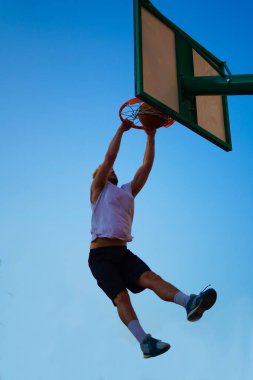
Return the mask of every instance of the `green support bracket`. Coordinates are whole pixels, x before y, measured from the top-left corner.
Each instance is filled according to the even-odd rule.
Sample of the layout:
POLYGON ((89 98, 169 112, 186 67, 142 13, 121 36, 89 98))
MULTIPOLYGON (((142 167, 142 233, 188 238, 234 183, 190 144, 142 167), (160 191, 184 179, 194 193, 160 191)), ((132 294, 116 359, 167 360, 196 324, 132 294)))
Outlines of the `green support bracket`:
POLYGON ((210 95, 253 95, 253 75, 248 74, 246 75, 230 75, 223 78, 220 76, 207 76, 199 77, 187 76, 181 78, 182 90, 185 96, 210 95))

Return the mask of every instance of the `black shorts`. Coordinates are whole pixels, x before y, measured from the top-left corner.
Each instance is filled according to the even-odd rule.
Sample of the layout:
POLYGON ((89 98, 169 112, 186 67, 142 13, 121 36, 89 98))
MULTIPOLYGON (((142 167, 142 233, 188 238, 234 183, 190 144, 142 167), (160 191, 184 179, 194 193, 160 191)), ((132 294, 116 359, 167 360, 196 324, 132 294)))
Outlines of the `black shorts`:
POLYGON ((96 280, 98 285, 112 301, 115 307, 114 298, 122 291, 129 290, 134 293, 139 293, 145 289, 137 284, 137 281, 144 272, 151 270, 143 261, 124 246, 114 246, 112 247, 104 247, 90 250, 88 263, 91 271, 96 280))

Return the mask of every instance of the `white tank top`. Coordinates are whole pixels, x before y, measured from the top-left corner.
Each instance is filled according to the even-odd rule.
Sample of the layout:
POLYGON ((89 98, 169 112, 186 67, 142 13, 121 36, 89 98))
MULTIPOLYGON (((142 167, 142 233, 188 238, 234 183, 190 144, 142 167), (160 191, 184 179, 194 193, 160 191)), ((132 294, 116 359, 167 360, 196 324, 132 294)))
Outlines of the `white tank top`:
POLYGON ((114 238, 130 242, 133 238, 131 234, 131 231, 134 213, 134 198, 131 191, 131 183, 124 184, 119 188, 108 181, 95 203, 91 203, 92 212, 91 231, 91 241, 94 241, 98 237, 114 238))

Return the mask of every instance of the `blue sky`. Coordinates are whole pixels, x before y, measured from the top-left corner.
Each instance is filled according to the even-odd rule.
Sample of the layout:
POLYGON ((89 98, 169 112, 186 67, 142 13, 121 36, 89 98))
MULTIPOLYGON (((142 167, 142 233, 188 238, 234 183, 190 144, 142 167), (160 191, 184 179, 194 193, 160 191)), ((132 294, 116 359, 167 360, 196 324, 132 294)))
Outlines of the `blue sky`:
MULTIPOLYGON (((219 291, 217 305, 197 324, 188 324, 183 308, 162 301, 148 291, 132 297, 133 304, 145 330, 171 344, 171 350, 159 358, 144 360, 136 341, 119 320, 115 309, 96 285, 87 265, 90 235, 90 219, 89 190, 92 171, 103 159, 107 147, 119 124, 118 109, 124 101, 134 96, 134 75, 132 1, 24 1, 0 1, 0 36, 1 46, 0 73, 0 174, 1 199, 0 210, 1 236, 0 269, 0 380, 130 380, 214 380, 226 378, 233 380, 247 380, 253 377, 253 333, 252 226, 253 204, 252 152, 253 134, 251 111, 253 106, 253 96, 235 96, 229 98, 233 152, 226 153, 177 123, 167 130, 161 128, 156 135, 156 161, 148 183, 136 200, 136 209, 133 230, 134 240, 128 247, 146 261, 152 269, 187 293, 199 292, 209 283, 219 291)), ((219 58, 227 61, 232 74, 253 74, 251 41, 253 4, 248 0, 235 4, 225 0, 221 3, 215 0, 210 5, 198 0, 194 2, 154 0, 153 4, 164 14, 219 58)), ((131 130, 124 136, 115 169, 122 184, 131 180, 142 160, 146 139, 144 132, 131 130)))

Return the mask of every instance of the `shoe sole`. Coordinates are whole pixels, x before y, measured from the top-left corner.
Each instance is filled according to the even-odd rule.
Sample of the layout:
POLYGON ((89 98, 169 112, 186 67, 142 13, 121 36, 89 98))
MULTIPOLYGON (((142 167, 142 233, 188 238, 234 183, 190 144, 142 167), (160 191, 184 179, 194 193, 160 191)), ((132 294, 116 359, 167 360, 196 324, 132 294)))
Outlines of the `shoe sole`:
POLYGON ((206 291, 206 295, 205 296, 197 307, 191 311, 187 317, 188 321, 194 322, 199 320, 203 315, 203 314, 205 311, 210 309, 215 303, 217 298, 217 294, 215 290, 214 289, 210 289, 206 291))
POLYGON ((149 358, 158 356, 168 351, 171 347, 169 344, 156 354, 152 355, 146 354, 143 355, 145 359, 148 359, 149 358))

